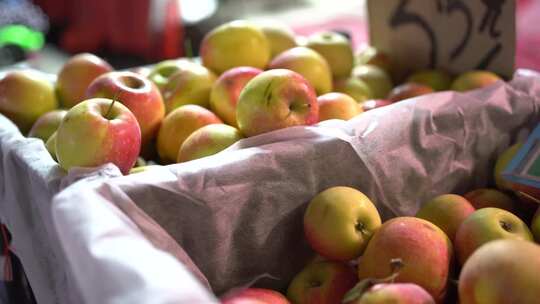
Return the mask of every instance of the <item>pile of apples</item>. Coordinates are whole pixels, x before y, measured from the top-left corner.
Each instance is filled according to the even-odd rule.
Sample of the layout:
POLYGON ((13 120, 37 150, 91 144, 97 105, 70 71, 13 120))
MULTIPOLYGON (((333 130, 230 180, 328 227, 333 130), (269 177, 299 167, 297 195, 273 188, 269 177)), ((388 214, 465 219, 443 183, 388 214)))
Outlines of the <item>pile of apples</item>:
POLYGON ((482 188, 471 191, 463 195, 451 194, 440 195, 424 203, 415 216, 400 216, 382 222, 376 207, 366 195, 356 189, 348 187, 332 187, 321 192, 309 202, 303 220, 305 237, 316 254, 290 282, 285 295, 277 291, 261 288, 249 288, 232 292, 222 297, 222 304, 256 303, 261 304, 340 304, 383 304, 392 303, 409 304, 454 303, 469 304, 540 303, 540 282, 536 277, 540 271, 540 247, 535 241, 540 243, 540 212, 537 202, 524 194, 512 191, 512 185, 501 178, 502 171, 522 145, 518 143, 508 149, 498 158, 494 172, 496 188, 482 188))
POLYGON ((28 70, 11 71, 0 80, 0 112, 12 120, 24 134, 42 139, 54 159, 66 170, 75 167, 92 167, 112 162, 125 174, 143 171, 155 163, 166 164, 189 161, 220 152, 242 138, 292 126, 309 125, 328 119, 349 119, 371 109, 430 92, 451 89, 461 91, 483 87, 500 79, 488 71, 471 71, 454 79, 443 70, 426 70, 415 73, 398 86, 394 85, 389 57, 371 47, 362 48, 355 56, 350 41, 342 34, 326 31, 303 37, 296 36, 286 26, 271 22, 259 23, 237 20, 222 25, 207 33, 200 46, 200 59, 186 58, 162 61, 151 67, 141 67, 126 71, 116 71, 100 57, 86 53, 73 56, 63 65, 54 82, 41 74, 28 70))

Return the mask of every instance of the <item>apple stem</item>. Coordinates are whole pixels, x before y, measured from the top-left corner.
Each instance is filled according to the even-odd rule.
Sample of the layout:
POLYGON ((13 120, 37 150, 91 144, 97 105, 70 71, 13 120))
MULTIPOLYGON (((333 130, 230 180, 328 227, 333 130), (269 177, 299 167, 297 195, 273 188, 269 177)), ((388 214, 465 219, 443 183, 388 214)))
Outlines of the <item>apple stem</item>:
POLYGON ((110 116, 109 118, 110 113, 112 110, 113 106, 117 99, 120 93, 120 91, 118 91, 113 98, 111 102, 105 115, 104 115, 107 120, 110 120, 110 116))
POLYGON ((358 283, 350 290, 346 293, 342 301, 343 304, 351 302, 361 298, 361 297, 368 289, 377 284, 384 283, 393 283, 399 274, 404 265, 403 261, 399 258, 394 258, 396 259, 391 259, 390 264, 391 274, 387 277, 381 279, 371 278, 367 278, 362 280, 358 283))

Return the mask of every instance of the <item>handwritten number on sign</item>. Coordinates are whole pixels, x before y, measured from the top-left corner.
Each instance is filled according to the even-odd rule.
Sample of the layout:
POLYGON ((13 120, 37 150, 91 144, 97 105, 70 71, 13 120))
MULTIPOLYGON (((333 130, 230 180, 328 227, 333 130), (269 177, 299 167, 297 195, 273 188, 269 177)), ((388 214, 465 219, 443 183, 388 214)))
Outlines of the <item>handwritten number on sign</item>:
POLYGON ((448 3, 446 11, 447 15, 451 15, 454 12, 461 12, 465 16, 466 22, 466 28, 463 34, 463 38, 456 48, 454 48, 450 54, 450 60, 453 61, 461 55, 469 41, 471 36, 473 25, 473 21, 471 12, 469 8, 460 0, 448 0, 448 3))
POLYGON ((482 0, 482 1, 486 8, 485 12, 479 27, 479 32, 483 32, 489 24, 489 33, 492 38, 497 38, 500 36, 500 32, 495 28, 498 20, 501 14, 502 7, 504 4, 505 0, 482 0))
POLYGON ((406 25, 417 25, 425 32, 428 37, 431 47, 429 57, 429 67, 433 69, 436 65, 438 50, 438 46, 434 31, 426 21, 419 15, 413 12, 406 10, 406 6, 409 4, 410 0, 401 0, 397 8, 391 17, 389 24, 391 28, 395 28, 406 25))

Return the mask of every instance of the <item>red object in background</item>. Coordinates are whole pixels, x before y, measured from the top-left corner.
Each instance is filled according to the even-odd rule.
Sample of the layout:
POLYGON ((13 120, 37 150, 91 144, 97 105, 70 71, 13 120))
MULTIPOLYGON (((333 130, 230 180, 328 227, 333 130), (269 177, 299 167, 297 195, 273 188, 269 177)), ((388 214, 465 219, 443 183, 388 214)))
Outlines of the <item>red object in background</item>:
POLYGON ((150 59, 157 59, 174 58, 183 56, 183 26, 179 12, 180 0, 132 0, 128 1, 116 0, 34 0, 36 4, 40 6, 49 17, 52 24, 65 26, 65 30, 62 34, 60 41, 61 47, 71 53, 86 52, 95 52, 105 47, 113 52, 135 55, 150 59))

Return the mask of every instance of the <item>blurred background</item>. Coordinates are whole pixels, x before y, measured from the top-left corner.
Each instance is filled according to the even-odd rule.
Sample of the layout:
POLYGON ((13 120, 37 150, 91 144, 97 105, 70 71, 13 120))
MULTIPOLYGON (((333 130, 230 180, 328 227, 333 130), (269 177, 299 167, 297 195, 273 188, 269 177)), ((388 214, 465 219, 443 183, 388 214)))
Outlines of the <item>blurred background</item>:
MULTIPOLYGON (((132 0, 128 1, 114 0, 0 0, 0 69, 26 59, 33 67, 55 73, 68 56, 81 52, 92 52, 104 58, 118 69, 149 64, 165 59, 197 54, 200 42, 205 33, 220 24, 235 19, 274 19, 291 26, 297 34, 304 35, 323 29, 338 30, 348 33, 356 47, 368 40, 366 28, 365 0, 156 0, 132 0)), ((525 67, 540 70, 540 54, 536 51, 540 44, 540 29, 534 22, 540 18, 540 0, 517 0, 517 67, 525 67)))

